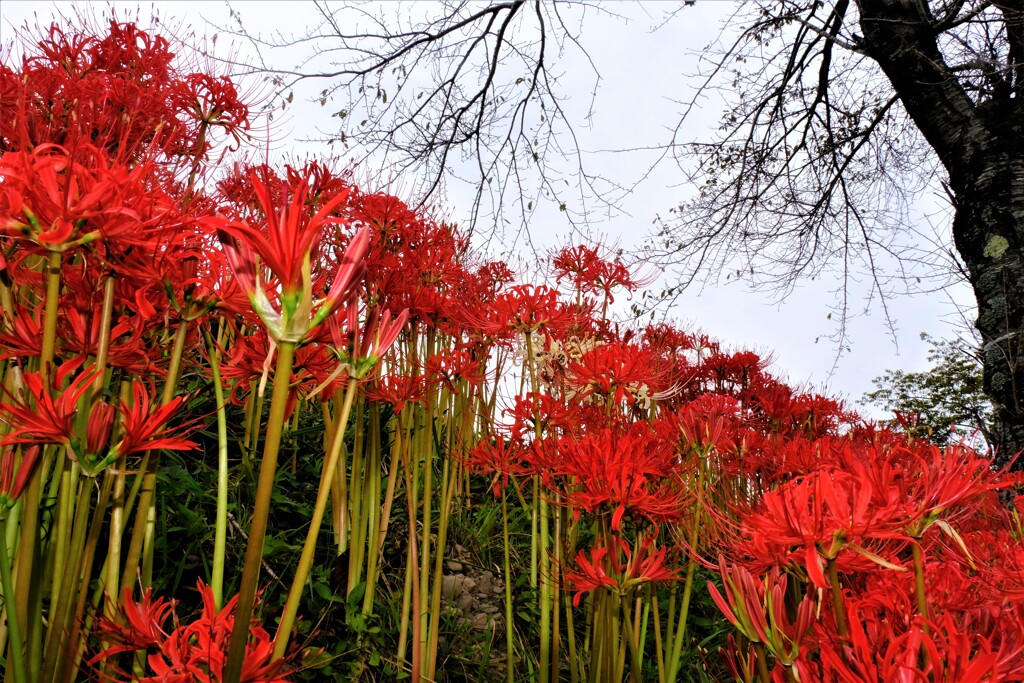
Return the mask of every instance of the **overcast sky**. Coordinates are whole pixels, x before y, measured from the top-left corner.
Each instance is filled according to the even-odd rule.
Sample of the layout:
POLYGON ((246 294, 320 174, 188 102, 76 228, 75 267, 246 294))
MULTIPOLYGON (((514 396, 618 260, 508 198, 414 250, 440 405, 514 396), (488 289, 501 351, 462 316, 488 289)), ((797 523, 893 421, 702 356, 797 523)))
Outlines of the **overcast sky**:
MULTIPOLYGON (((837 348, 829 339, 838 330, 833 310, 838 281, 826 275, 814 281, 803 281, 781 303, 767 294, 749 291, 742 282, 722 282, 688 290, 667 315, 685 327, 697 327, 732 346, 751 348, 774 358, 773 370, 794 384, 828 389, 834 395, 855 400, 871 387, 871 379, 890 367, 918 371, 927 367, 921 331, 940 339, 955 336, 963 321, 954 301, 962 307, 974 300, 968 287, 889 300, 889 313, 897 324, 895 344, 877 302, 864 314, 866 290, 854 294, 847 338, 848 349, 837 360, 837 348)), ((666 5, 659 3, 614 5, 627 19, 587 15, 580 38, 601 78, 591 121, 583 122, 583 107, 578 109, 577 133, 583 150, 620 149, 654 144, 666 138, 665 128, 677 124, 681 101, 689 99, 698 82, 693 76, 701 49, 715 39, 734 6, 731 2, 702 0, 671 23, 652 33, 666 5)), ((593 230, 625 248, 637 246, 657 214, 663 215, 686 195, 677 169, 665 164, 623 201, 620 214, 597 221, 593 230)), ((321 154, 324 147, 300 142, 314 131, 330 132, 337 121, 328 115, 339 108, 310 103, 325 85, 311 82, 295 91, 295 106, 273 126, 274 153, 321 154)), ((313 6, 298 2, 232 2, 250 33, 300 34, 317 19, 313 6)), ((164 23, 186 20, 197 33, 211 35, 234 24, 224 3, 212 2, 155 2, 164 23)), ((16 28, 36 15, 44 25, 58 12, 72 13, 73 4, 20 0, 0 2, 0 43, 9 44, 16 28)), ((581 55, 568 52, 558 66, 568 103, 587 103, 595 75, 581 55)), ((651 157, 642 155, 587 154, 586 160, 598 172, 629 185, 642 175, 651 157)), ((531 230, 543 244, 565 244, 570 230, 555 206, 540 206, 531 219, 531 230)), ((708 139, 722 109, 713 102, 704 102, 702 112, 687 119, 686 139, 708 139)), ((452 187, 444 209, 454 220, 465 220, 471 193, 452 187)), ((270 53, 285 68, 294 67, 306 54, 300 52, 270 53)), ((364 160, 357 178, 378 178, 371 160, 364 160)), ((402 179, 380 179, 401 197, 402 179)), ((937 199, 927 199, 920 209, 923 214, 936 213, 937 199)), ((118 3, 118 9, 136 11, 137 3, 118 3)), ((150 5, 144 5, 140 16, 148 20, 150 5)), ((939 217, 939 233, 949 232, 939 217)))

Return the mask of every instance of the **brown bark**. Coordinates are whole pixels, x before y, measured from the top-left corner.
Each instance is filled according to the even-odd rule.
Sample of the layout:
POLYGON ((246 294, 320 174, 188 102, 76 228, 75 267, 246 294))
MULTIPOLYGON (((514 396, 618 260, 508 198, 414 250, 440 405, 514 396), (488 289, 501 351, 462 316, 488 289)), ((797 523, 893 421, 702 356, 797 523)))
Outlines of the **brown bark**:
MULTIPOLYGON (((864 49, 886 74, 909 115, 936 152, 949 175, 955 202, 953 238, 967 271, 978 302, 977 327, 982 336, 985 390, 995 406, 996 461, 1003 465, 1024 448, 1024 414, 1021 391, 1024 386, 1024 369, 1021 362, 1024 340, 1024 110, 1019 99, 999 91, 977 102, 967 93, 939 50, 936 23, 918 0, 858 0, 864 49)), ((1017 64, 1010 63, 1005 72, 1013 79, 1017 64)))

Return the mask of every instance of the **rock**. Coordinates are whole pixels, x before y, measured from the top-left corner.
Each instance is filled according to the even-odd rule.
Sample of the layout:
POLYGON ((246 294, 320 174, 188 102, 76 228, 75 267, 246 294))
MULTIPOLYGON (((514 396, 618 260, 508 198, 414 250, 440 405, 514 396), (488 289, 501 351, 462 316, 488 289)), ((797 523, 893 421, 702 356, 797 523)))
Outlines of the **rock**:
POLYGON ((491 618, 488 614, 480 613, 473 616, 469 621, 471 628, 478 631, 483 631, 488 630, 489 626, 492 622, 491 618))
POLYGON ((466 577, 459 575, 444 575, 442 578, 442 586, 441 591, 442 599, 449 601, 453 599, 458 589, 459 579, 463 579, 466 577))
POLYGON ((462 572, 464 567, 462 563, 455 560, 447 560, 447 566, 448 570, 454 573, 462 572))
POLYGON ((494 576, 492 572, 488 571, 483 571, 479 577, 479 591, 481 594, 488 595, 493 592, 493 586, 494 576))

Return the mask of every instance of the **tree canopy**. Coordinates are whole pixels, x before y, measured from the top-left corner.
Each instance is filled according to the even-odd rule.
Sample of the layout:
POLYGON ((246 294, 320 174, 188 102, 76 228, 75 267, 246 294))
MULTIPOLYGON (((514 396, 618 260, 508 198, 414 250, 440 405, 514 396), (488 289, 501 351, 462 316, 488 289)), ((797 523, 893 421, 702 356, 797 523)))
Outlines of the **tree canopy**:
POLYGON ((889 370, 873 380, 874 390, 865 394, 861 403, 894 413, 893 422, 902 423, 907 430, 918 436, 942 444, 959 439, 972 439, 979 435, 988 443, 990 436, 991 407, 983 391, 982 367, 976 349, 968 348, 962 340, 935 340, 922 333, 922 339, 929 344, 928 360, 931 367, 924 371, 889 370))

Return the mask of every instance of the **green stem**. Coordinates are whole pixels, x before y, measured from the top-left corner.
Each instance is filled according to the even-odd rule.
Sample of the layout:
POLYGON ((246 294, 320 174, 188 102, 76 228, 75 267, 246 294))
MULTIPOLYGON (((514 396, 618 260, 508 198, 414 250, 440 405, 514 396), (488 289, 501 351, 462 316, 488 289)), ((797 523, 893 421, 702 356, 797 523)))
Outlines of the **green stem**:
POLYGON ((208 330, 204 329, 204 334, 207 345, 217 409, 218 465, 216 516, 215 521, 215 542, 214 546, 211 585, 215 606, 219 610, 224 605, 223 595, 224 569, 226 550, 229 473, 226 404, 220 373, 218 348, 208 330))
POLYGON ((630 613, 630 602, 626 596, 620 596, 620 605, 622 617, 622 621, 625 627, 625 635, 628 645, 630 653, 630 671, 632 683, 642 683, 641 668, 641 652, 637 640, 633 622, 633 617, 630 613))
POLYGON ((350 380, 346 392, 344 402, 329 454, 323 466, 320 483, 313 513, 295 574, 288 595, 275 639, 274 649, 272 659, 277 660, 284 656, 294 625, 301 597, 314 557, 317 540, 327 505, 333 479, 343 447, 345 428, 353 403, 358 385, 357 380, 350 380))
MULTIPOLYGON (((155 530, 155 514, 154 501, 159 454, 148 450, 143 457, 138 476, 141 480, 141 485, 129 549, 126 555, 126 564, 122 575, 121 586, 133 585, 136 580, 140 562, 142 566, 141 581, 144 588, 151 584, 153 541, 155 530)), ((187 331, 187 323, 183 320, 178 324, 162 395, 162 405, 169 403, 175 395, 187 331)), ((136 486, 133 482, 133 493, 136 486)))
POLYGON ((81 565, 89 524, 91 480, 84 478, 77 483, 78 494, 74 510, 74 523, 70 540, 68 556, 60 570, 62 581, 60 594, 49 614, 50 621, 44 657, 42 681, 54 681, 59 679, 63 667, 69 658, 67 651, 64 647, 67 642, 73 614, 72 607, 77 596, 81 565))
POLYGON ((67 566, 67 554, 72 525, 74 519, 73 492, 76 488, 78 466, 69 458, 60 458, 62 470, 54 476, 60 481, 55 507, 55 520, 51 527, 51 541, 48 551, 52 572, 50 579, 50 603, 56 605, 59 601, 64 578, 66 573, 63 569, 67 566))
POLYGON ((378 407, 374 406, 370 409, 369 420, 369 430, 368 459, 366 467, 366 479, 364 487, 363 509, 366 514, 366 574, 362 613, 365 617, 372 614, 377 585, 380 554, 379 529, 382 512, 381 495, 381 472, 382 452, 380 414, 378 407))
POLYGON ((425 674, 431 680, 435 680, 439 636, 442 612, 441 608, 442 578, 444 562, 444 549, 446 548, 452 500, 456 483, 451 471, 452 459, 448 458, 443 464, 440 494, 439 520, 437 530, 437 551, 434 558, 434 571, 430 607, 430 626, 425 674))
POLYGON ((846 638, 848 634, 848 630, 847 623, 842 595, 842 591, 835 560, 830 558, 827 563, 831 593, 837 626, 838 633, 841 637, 846 638))
MULTIPOLYGON (((924 575, 924 562, 923 551, 919 542, 916 541, 912 543, 912 548, 915 579, 915 593, 918 612, 926 620, 929 616, 929 612, 924 575)), ((924 628, 926 634, 928 628, 926 622, 924 628)))
MULTIPOLYGON (((362 499, 364 493, 367 451, 367 444, 364 435, 365 431, 362 418, 363 414, 363 401, 359 400, 353 427, 353 444, 350 471, 350 479, 347 487, 348 533, 348 582, 346 588, 346 597, 351 594, 357 584, 361 582, 364 563, 365 537, 365 518, 362 499)), ((343 424, 338 430, 344 430, 343 424)))
POLYGON ((90 582, 84 578, 92 576, 92 569, 97 547, 99 543, 110 495, 115 479, 108 469, 104 473, 104 480, 100 487, 99 497, 93 511, 83 550, 79 556, 77 572, 78 594, 74 610, 70 614, 71 620, 67 627, 71 635, 67 640, 69 644, 63 651, 71 661, 71 666, 66 669, 63 678, 64 683, 71 683, 78 672, 81 660, 87 643, 88 631, 85 610, 90 582))
POLYGON ((665 665, 664 656, 664 644, 662 638, 662 633, 658 597, 656 589, 649 587, 649 599, 652 610, 652 618, 654 627, 655 645, 655 657, 657 666, 659 683, 666 683, 665 665))
POLYGON ((8 638, 9 642, 8 653, 8 663, 12 665, 13 679, 14 683, 28 683, 24 654, 24 648, 18 615, 11 599, 15 594, 11 570, 11 562, 7 546, 7 518, 5 514, 3 526, 3 533, 0 537, 0 579, 4 595, 4 604, 7 617, 8 638))
POLYGON ((756 659, 759 677, 761 683, 770 683, 771 679, 768 669, 765 648, 763 643, 758 642, 753 644, 756 654, 756 659))
MULTIPOLYGON (((42 622, 41 608, 41 598, 38 594, 41 574, 34 565, 39 551, 39 512, 41 505, 41 491, 44 467, 39 467, 32 476, 22 498, 21 534, 17 556, 17 591, 14 595, 14 608, 17 613, 17 618, 25 628, 24 635, 29 646, 26 656, 29 676, 33 680, 39 680, 41 662, 38 656, 42 622), (40 605, 38 614, 30 615, 32 605, 40 605)), ((48 387, 50 374, 55 352, 61 278, 60 274, 62 257, 60 252, 50 252, 46 262, 46 293, 39 370, 44 386, 48 387)))
MULTIPOLYGON (((404 462, 408 508, 408 562, 407 581, 411 588, 410 594, 411 598, 410 610, 412 626, 411 643, 411 683, 421 683, 421 650, 420 646, 421 614, 421 598, 418 571, 418 560, 416 526, 416 517, 415 513, 417 505, 414 484, 416 476, 416 461, 410 451, 408 459, 404 462)), ((403 654, 400 646, 399 655, 403 654)))
POLYGON ((394 497, 399 465, 399 455, 401 444, 401 423, 400 416, 396 416, 394 438, 391 450, 391 455, 384 501, 378 518, 374 544, 374 555, 371 556, 372 564, 368 570, 367 589, 364 598, 363 614, 368 617, 372 611, 380 570, 380 556, 387 534, 394 497))
MULTIPOLYGON (((675 622, 674 638, 672 642, 672 650, 669 657, 667 680, 672 681, 676 680, 680 664, 688 618, 688 612, 692 596, 692 591, 697 564, 696 559, 696 546, 698 539, 702 508, 698 506, 688 539, 690 554, 680 610, 678 618, 675 622)), ((670 619, 672 609, 670 604, 670 619)))
POLYGON ((40 372, 44 380, 48 379, 55 354, 56 340, 56 333, 59 309, 60 279, 62 256, 60 252, 51 252, 48 257, 46 268, 46 298, 44 316, 43 336, 41 341, 40 372))
POLYGON ((507 683, 514 683, 514 665, 515 661, 514 644, 513 611, 511 561, 510 558, 510 541, 508 523, 508 508, 505 487, 502 487, 501 496, 503 531, 503 564, 505 599, 506 655, 507 683))
MULTIPOLYGON (((431 547, 434 460, 435 453, 433 433, 436 416, 436 406, 440 405, 440 397, 436 389, 428 399, 429 408, 425 409, 423 429, 418 432, 417 446, 414 458, 418 464, 421 458, 423 465, 422 472, 422 527, 420 547, 419 593, 420 599, 417 621, 420 625, 419 638, 417 645, 420 651, 421 674, 429 678, 425 667, 429 658, 427 650, 429 634, 429 607, 427 599, 431 574, 431 547)), ((431 329, 426 336, 426 358, 431 355, 435 348, 436 333, 431 329)), ((439 547, 437 552, 444 552, 439 547)))
POLYGON ((255 596, 258 586, 265 537, 277 466, 277 462, 290 388, 291 372, 296 343, 282 341, 279 347, 264 449, 239 592, 234 624, 226 662, 224 681, 228 683, 239 683, 252 619, 255 596))
MULTIPOLYGON (((539 516, 537 555, 537 566, 539 589, 540 628, 539 661, 539 683, 546 683, 550 680, 551 656, 551 603, 552 595, 549 547, 549 512, 547 503, 542 497, 538 487, 536 491, 539 516)), ((538 443, 543 437, 539 415, 539 382, 536 374, 533 338, 532 332, 525 332, 527 358, 527 365, 530 379, 534 411, 535 437, 538 443)))
POLYGON ((104 386, 104 376, 107 365, 112 327, 112 320, 115 289, 115 278, 107 276, 104 281, 102 310, 94 369, 96 373, 92 391, 94 397, 99 395, 104 386))

